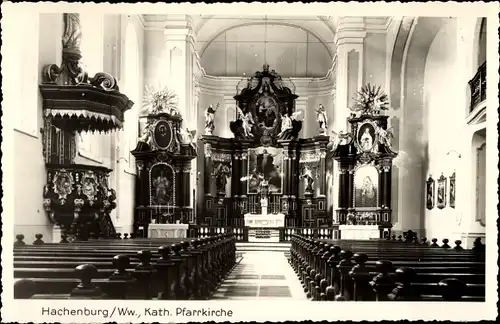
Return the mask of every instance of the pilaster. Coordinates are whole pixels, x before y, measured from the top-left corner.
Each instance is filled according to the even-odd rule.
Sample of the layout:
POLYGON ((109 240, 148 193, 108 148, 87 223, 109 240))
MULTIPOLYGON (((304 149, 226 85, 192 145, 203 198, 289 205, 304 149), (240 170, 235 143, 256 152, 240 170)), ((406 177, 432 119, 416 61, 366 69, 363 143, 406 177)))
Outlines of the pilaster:
POLYGON ((194 106, 195 102, 193 101, 195 84, 193 69, 195 46, 194 32, 192 28, 191 16, 186 15, 167 15, 164 30, 164 36, 165 46, 162 59, 166 61, 166 71, 165 72, 167 85, 177 93, 178 97, 178 107, 184 121, 183 127, 195 126, 195 122, 197 114, 194 106))
POLYGON ((335 109, 334 114, 335 131, 346 130, 349 113, 348 107, 352 106, 352 99, 363 83, 363 43, 366 33, 364 21, 363 17, 340 17, 337 32, 335 40, 337 57, 336 78, 335 109))

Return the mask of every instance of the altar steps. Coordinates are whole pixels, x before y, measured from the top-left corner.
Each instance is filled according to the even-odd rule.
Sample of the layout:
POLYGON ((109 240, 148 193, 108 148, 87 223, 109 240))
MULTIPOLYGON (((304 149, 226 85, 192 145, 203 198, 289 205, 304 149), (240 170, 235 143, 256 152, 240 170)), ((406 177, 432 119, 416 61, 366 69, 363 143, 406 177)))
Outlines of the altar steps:
POLYGON ((286 256, 290 251, 291 243, 287 242, 280 243, 254 242, 237 242, 236 245, 237 252, 243 253, 248 252, 273 252, 284 253, 286 256))

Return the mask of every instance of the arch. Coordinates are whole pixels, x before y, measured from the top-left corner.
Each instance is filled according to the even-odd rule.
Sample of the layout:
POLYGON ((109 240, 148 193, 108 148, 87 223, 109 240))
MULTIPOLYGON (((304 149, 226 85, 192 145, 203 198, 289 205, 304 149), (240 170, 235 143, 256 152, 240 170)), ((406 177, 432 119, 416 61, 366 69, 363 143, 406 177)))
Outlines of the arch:
POLYGON ((470 71, 474 74, 478 69, 486 60, 486 54, 487 50, 486 45, 487 34, 486 36, 487 28, 487 19, 484 17, 479 17, 476 21, 476 26, 475 24, 474 32, 473 51, 472 56, 474 60, 472 64, 473 71, 470 71))
POLYGON ((405 55, 405 49, 407 49, 407 42, 410 37, 410 32, 414 26, 415 18, 413 17, 403 17, 398 28, 398 30, 391 54, 390 69, 390 100, 392 108, 396 110, 400 109, 401 101, 402 74, 403 58, 405 55))
POLYGON ((311 35, 317 39, 325 48, 331 59, 333 59, 334 55, 330 49, 326 44, 327 42, 318 35, 312 31, 306 28, 291 23, 270 21, 272 22, 261 21, 263 22, 250 22, 233 25, 226 28, 216 34, 204 45, 200 51, 200 58, 202 57, 205 51, 215 39, 219 38, 223 34, 231 30, 239 28, 244 27, 255 25, 270 25, 285 26, 300 29, 311 35))
POLYGON ((479 223, 483 227, 485 227, 486 213, 486 199, 485 201, 486 192, 486 128, 482 128, 473 133, 471 141, 472 153, 472 163, 473 169, 471 182, 473 185, 473 189, 470 194, 474 206, 472 210, 475 216, 474 220, 479 223))

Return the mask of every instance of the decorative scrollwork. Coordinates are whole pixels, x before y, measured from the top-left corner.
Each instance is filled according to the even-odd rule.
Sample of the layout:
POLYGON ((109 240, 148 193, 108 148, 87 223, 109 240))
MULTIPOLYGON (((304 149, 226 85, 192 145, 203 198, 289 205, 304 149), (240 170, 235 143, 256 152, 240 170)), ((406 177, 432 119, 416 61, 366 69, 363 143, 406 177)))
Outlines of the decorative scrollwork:
POLYGON ((117 80, 111 75, 107 73, 103 72, 100 72, 95 74, 94 78, 89 78, 89 83, 98 88, 102 88, 106 91, 119 91, 119 86, 118 88, 117 80))
POLYGON ((58 77, 61 72, 61 69, 55 64, 51 64, 45 66, 42 71, 42 82, 47 83, 55 83, 58 77))

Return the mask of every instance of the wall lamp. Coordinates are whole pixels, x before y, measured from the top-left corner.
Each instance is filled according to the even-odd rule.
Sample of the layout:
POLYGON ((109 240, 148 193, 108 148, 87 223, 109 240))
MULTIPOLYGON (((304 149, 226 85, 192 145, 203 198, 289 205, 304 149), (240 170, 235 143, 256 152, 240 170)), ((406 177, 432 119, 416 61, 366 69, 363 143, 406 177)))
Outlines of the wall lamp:
POLYGON ((461 158, 461 154, 454 150, 452 150, 446 153, 448 154, 445 155, 450 155, 452 153, 456 154, 458 157, 459 158, 461 158))

